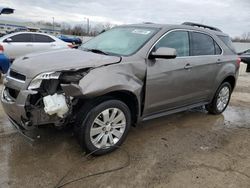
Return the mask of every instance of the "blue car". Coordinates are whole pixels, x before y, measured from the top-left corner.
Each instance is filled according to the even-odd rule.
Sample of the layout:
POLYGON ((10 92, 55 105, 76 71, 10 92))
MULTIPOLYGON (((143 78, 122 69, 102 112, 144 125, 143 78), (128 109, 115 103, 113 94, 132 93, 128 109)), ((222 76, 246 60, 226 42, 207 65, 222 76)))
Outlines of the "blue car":
POLYGON ((78 46, 82 44, 82 40, 78 37, 72 37, 74 36, 71 37, 63 35, 61 35, 57 37, 65 42, 71 43, 78 46))
POLYGON ((3 74, 7 73, 8 70, 10 66, 10 62, 9 58, 2 53, 0 53, 0 74, 3 73, 3 74))

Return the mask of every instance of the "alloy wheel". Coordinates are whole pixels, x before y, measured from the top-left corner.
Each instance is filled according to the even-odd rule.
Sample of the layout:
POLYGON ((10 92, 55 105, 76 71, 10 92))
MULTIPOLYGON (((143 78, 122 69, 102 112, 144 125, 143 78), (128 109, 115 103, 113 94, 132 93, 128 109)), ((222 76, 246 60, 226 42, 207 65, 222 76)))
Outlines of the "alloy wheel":
POLYGON ((94 120, 90 130, 90 136, 92 144, 97 148, 109 147, 115 145, 121 138, 122 137, 126 127, 126 119, 125 115, 120 109, 116 108, 108 108, 101 112, 94 120))
POLYGON ((218 96, 217 99, 216 105, 218 110, 219 111, 223 111, 226 107, 228 103, 230 96, 230 89, 226 86, 224 86, 220 91, 218 96))

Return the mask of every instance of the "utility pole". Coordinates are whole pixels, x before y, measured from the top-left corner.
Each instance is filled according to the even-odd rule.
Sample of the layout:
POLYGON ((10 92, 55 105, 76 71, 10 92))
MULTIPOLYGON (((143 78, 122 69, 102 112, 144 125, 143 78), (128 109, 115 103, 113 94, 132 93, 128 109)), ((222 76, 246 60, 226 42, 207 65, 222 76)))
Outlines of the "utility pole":
POLYGON ((55 34, 54 22, 54 17, 52 17, 53 21, 53 31, 55 34))
POLYGON ((85 16, 85 18, 87 22, 87 35, 89 35, 90 27, 90 23, 89 18, 86 18, 85 16))

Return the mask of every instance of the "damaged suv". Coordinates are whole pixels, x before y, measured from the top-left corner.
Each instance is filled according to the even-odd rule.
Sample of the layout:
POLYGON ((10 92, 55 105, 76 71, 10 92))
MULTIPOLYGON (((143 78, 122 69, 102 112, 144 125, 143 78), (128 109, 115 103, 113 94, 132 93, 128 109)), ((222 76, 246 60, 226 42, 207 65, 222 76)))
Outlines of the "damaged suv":
POLYGON ((24 56, 15 60, 4 81, 4 87, 1 100, 5 111, 11 122, 23 132, 48 124, 52 124, 58 127, 66 126, 73 123, 76 134, 83 148, 90 152, 96 151, 96 155, 104 154, 112 151, 122 143, 127 135, 130 127, 140 121, 146 120, 204 105, 211 114, 220 114, 225 110, 228 104, 237 79, 240 60, 235 53, 222 39, 231 39, 217 28, 188 22, 181 25, 164 25, 147 23, 141 24, 121 26, 116 27, 97 36, 84 44, 78 49, 67 49, 24 56))

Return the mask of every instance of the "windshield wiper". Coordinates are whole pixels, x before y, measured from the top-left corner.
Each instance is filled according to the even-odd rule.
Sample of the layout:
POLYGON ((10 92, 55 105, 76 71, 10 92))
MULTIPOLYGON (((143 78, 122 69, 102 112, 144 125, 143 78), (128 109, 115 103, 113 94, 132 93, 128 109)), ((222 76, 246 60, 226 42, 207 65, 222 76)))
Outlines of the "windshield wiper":
POLYGON ((85 48, 84 50, 89 51, 95 53, 107 55, 111 55, 110 54, 99 49, 89 49, 85 48))

